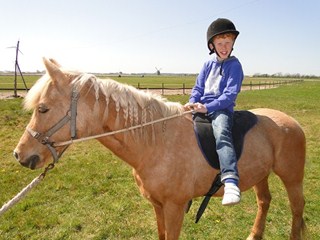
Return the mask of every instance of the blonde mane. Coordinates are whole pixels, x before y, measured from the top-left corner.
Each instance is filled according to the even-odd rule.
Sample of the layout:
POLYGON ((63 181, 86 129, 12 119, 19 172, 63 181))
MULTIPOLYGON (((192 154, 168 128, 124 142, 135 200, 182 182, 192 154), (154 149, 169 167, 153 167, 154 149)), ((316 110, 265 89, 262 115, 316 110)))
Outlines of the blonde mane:
MULTIPOLYGON (((144 92, 126 84, 122 84, 111 79, 100 79, 91 74, 82 74, 73 80, 73 85, 79 93, 83 87, 88 84, 90 89, 94 91, 96 102, 95 108, 98 108, 99 98, 104 97, 108 105, 110 98, 116 103, 116 110, 118 114, 122 110, 126 121, 129 121, 131 125, 140 123, 138 114, 139 106, 142 110, 142 114, 141 119, 142 123, 146 122, 148 114, 151 121, 153 118, 153 111, 157 111, 162 117, 165 117, 177 114, 181 114, 183 111, 182 104, 168 101, 159 95, 154 94, 150 92, 144 92)), ((108 115, 107 111, 104 115, 108 115)), ((106 106, 106 111, 109 109, 106 106)))

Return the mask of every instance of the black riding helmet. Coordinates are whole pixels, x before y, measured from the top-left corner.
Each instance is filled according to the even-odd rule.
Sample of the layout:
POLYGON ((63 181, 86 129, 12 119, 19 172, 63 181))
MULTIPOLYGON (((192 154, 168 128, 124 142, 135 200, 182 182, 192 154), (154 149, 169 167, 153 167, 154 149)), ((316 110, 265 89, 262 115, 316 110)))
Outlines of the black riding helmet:
POLYGON ((227 33, 231 33, 235 34, 235 40, 239 34, 239 31, 236 30, 235 26, 230 20, 223 18, 218 18, 209 25, 207 32, 207 44, 210 51, 210 55, 214 53, 215 51, 214 46, 212 42, 213 38, 214 37, 220 34, 227 33), (211 50, 209 44, 212 44, 213 48, 211 50))

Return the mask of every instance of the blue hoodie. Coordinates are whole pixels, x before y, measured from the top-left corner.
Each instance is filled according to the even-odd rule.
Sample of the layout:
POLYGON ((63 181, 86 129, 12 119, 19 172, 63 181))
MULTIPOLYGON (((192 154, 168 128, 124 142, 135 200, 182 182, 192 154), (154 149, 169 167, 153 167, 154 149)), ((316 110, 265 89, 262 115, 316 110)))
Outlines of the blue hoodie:
POLYGON ((189 101, 190 103, 194 103, 198 102, 205 105, 209 113, 219 110, 227 109, 231 112, 235 111, 234 110, 235 102, 237 96, 241 89, 241 85, 244 77, 242 67, 239 61, 236 57, 230 57, 223 61, 218 61, 217 58, 210 60, 205 63, 196 80, 195 86, 193 87, 189 101))

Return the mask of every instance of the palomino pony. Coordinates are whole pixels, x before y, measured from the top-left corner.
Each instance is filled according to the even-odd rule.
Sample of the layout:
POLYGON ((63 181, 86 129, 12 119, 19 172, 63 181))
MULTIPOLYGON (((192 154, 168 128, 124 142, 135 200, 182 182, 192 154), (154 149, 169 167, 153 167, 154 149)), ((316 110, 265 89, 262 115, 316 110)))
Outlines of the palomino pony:
MULTIPOLYGON (((98 138, 97 140, 126 162, 132 166, 135 179, 143 196, 147 198, 153 205, 157 221, 159 240, 178 240, 186 208, 191 199, 205 195, 219 171, 209 166, 197 144, 190 112, 185 114, 181 104, 167 101, 158 96, 138 90, 133 87, 121 84, 113 80, 99 79, 92 75, 66 71, 54 60, 43 59, 48 73, 40 78, 28 93, 25 99, 25 109, 33 109, 32 117, 14 152, 15 157, 22 165, 33 169, 43 167, 52 157, 56 160, 66 148, 56 143, 67 141, 71 138, 77 139, 140 125, 140 128, 98 138), (143 124, 175 115, 179 117, 145 126, 143 124)), ((248 239, 261 239, 264 231, 267 213, 271 199, 268 183, 268 178, 272 170, 283 181, 289 197, 292 213, 291 239, 302 239, 304 227, 303 213, 304 207, 303 184, 305 157, 305 135, 298 123, 292 118, 281 112, 270 109, 257 109, 251 111, 258 116, 258 123, 246 134, 242 154, 238 164, 241 191, 245 191, 253 187, 256 194, 258 209, 255 221, 248 239)), ((213 196, 223 196, 222 188, 213 196)))

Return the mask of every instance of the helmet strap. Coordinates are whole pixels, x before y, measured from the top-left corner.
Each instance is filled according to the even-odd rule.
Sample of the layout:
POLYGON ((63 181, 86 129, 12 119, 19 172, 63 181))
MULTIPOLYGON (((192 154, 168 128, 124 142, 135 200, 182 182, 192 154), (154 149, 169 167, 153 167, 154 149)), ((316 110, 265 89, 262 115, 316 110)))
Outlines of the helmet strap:
POLYGON ((211 43, 213 42, 209 43, 209 48, 210 50, 209 55, 213 54, 215 52, 215 48, 213 43, 211 43))

